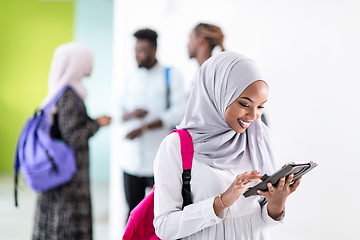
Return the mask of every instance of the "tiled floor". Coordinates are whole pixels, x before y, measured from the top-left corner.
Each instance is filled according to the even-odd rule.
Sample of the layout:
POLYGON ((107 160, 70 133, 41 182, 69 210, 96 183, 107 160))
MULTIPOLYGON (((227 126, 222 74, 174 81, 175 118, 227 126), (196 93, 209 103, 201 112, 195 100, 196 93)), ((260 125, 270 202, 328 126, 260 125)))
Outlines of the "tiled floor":
MULTIPOLYGON (((18 197, 19 206, 17 209, 14 204, 13 175, 11 174, 4 174, 0 173, 0 240, 22 240, 31 239, 33 220, 36 200, 36 196, 26 185, 21 179, 19 184, 18 197)), ((94 235, 94 240, 104 240, 108 239, 108 220, 109 198, 109 187, 108 183, 98 182, 93 182, 91 187, 92 195, 92 203, 94 223, 93 227, 94 235)))

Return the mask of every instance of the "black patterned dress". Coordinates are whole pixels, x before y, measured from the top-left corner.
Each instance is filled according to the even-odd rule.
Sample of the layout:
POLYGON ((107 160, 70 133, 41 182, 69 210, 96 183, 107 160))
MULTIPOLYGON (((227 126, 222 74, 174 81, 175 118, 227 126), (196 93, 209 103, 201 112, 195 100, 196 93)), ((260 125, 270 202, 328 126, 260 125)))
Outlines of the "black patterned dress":
POLYGON ((57 113, 55 117, 52 132, 75 149, 75 153, 77 166, 77 171, 73 178, 69 183, 42 193, 38 194, 33 235, 32 240, 88 240, 92 239, 92 218, 89 179, 89 157, 88 140, 99 128, 99 124, 94 120, 88 117, 84 103, 76 95, 72 89, 67 89, 60 98, 56 105, 57 109, 57 113))

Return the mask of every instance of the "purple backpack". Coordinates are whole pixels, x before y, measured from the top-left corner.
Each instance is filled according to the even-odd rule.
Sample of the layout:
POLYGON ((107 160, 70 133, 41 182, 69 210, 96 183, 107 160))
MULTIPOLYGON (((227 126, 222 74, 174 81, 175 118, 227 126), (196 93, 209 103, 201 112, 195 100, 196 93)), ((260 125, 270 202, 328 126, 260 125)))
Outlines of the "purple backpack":
MULTIPOLYGON (((153 224, 154 214, 154 196, 155 184, 150 194, 148 195, 131 211, 129 219, 123 236, 123 240, 156 240, 161 239, 156 236, 155 231, 153 224)), ((190 134, 185 130, 181 129, 177 129, 170 132, 169 134, 176 132, 179 134, 181 146, 181 153, 183 165, 183 171, 182 176, 183 184, 182 188, 183 204, 183 208, 187 205, 192 204, 190 187, 191 173, 192 164, 193 156, 193 143, 190 134)))
POLYGON ((76 171, 76 163, 74 151, 71 147, 66 144, 61 140, 50 137, 50 127, 47 117, 50 112, 63 93, 70 87, 66 85, 48 105, 41 110, 38 110, 32 118, 28 119, 24 127, 21 132, 16 149, 14 162, 15 174, 15 204, 17 207, 17 192, 18 172, 20 168, 23 177, 28 186, 33 190, 37 192, 43 192, 61 185, 71 180, 76 171))

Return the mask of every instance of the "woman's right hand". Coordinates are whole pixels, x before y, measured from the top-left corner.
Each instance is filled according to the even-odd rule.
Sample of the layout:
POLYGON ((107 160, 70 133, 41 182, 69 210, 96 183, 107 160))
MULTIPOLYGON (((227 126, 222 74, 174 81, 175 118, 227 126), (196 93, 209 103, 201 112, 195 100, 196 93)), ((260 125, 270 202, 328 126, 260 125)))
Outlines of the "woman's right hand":
MULTIPOLYGON (((222 203, 227 207, 229 207, 235 203, 235 202, 241 195, 244 191, 248 183, 261 179, 260 170, 254 170, 256 171, 252 171, 246 172, 242 174, 237 175, 236 178, 230 186, 221 196, 222 203)), ((221 201, 217 198, 216 197, 214 204, 214 208, 216 215, 220 214, 220 212, 225 209, 224 208, 220 202, 221 201)))
POLYGON ((237 175, 236 178, 230 186, 222 195, 222 200, 225 206, 229 207, 229 206, 233 205, 235 201, 239 198, 244 191, 248 183, 261 179, 260 170, 254 170, 256 171, 252 171, 246 172, 242 174, 237 175))
POLYGON ((106 116, 102 116, 98 118, 95 120, 99 123, 100 127, 103 127, 109 125, 111 121, 111 117, 106 116))

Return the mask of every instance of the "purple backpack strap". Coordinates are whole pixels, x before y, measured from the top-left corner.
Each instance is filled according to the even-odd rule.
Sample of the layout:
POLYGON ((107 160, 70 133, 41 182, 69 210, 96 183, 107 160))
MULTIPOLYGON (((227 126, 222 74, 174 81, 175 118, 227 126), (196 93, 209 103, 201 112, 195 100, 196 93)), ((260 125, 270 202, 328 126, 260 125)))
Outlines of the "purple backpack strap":
POLYGON ((65 91, 69 88, 71 88, 71 86, 67 85, 65 85, 56 95, 42 110, 42 111, 45 116, 49 114, 50 113, 52 109, 65 91))
POLYGON ((183 208, 188 205, 192 203, 191 194, 190 182, 191 180, 191 172, 193 157, 194 151, 193 146, 193 142, 191 136, 187 130, 183 129, 175 129, 168 134, 175 132, 179 133, 180 140, 181 152, 183 167, 182 179, 183 183, 182 189, 183 203, 183 208))

